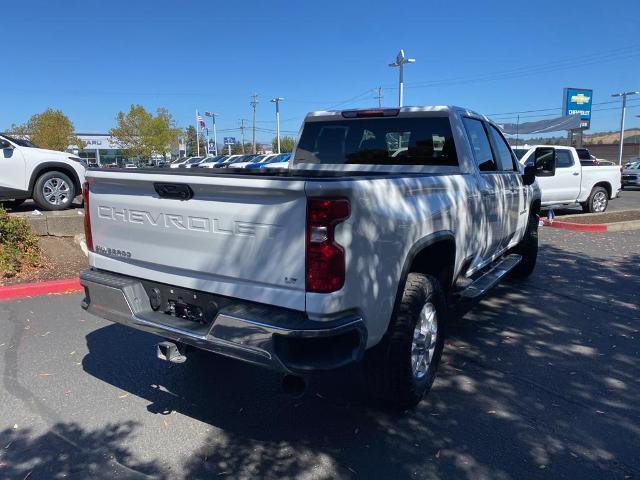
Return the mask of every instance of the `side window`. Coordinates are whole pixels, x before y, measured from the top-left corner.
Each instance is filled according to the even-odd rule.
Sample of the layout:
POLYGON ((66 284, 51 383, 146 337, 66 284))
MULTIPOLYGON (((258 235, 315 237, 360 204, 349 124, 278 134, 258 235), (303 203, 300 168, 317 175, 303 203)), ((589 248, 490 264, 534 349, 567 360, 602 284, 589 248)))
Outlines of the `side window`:
POLYGON ((491 139, 495 154, 497 155, 498 170, 503 171, 514 171, 514 162, 511 149, 502 136, 493 125, 487 125, 491 139))
POLYGON ((480 171, 496 171, 497 168, 488 138, 482 122, 481 121, 469 118, 463 118, 463 122, 471 145, 473 149, 474 156, 477 164, 480 171))
POLYGON ((569 168, 574 165, 574 161, 571 152, 568 150, 556 149, 556 168, 569 168))

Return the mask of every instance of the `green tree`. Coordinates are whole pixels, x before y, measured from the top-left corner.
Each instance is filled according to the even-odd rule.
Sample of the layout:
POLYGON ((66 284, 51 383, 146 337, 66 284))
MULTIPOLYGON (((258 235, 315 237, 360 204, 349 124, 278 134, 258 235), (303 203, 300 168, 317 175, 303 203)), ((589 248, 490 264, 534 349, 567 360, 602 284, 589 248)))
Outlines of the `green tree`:
MULTIPOLYGON (((280 149, 281 153, 292 152, 295 143, 295 139, 289 136, 280 137, 280 144, 281 148, 280 149)), ((277 137, 274 137, 272 141, 272 148, 274 153, 277 153, 277 137)))
POLYGON ((11 133, 22 138, 29 138, 30 141, 39 147, 54 150, 63 151, 67 150, 69 146, 75 145, 82 149, 86 145, 74 134, 74 125, 62 111, 49 108, 43 112, 31 116, 26 124, 22 125, 12 125, 10 129, 11 133))
MULTIPOLYGON (((196 129, 193 125, 189 125, 185 130, 186 136, 186 156, 196 156, 198 152, 197 151, 197 147, 196 140, 197 134, 196 129)), ((201 134, 199 137, 200 151, 200 155, 203 156, 206 154, 206 143, 204 138, 201 134)))
POLYGON ((144 160, 148 160, 155 154, 164 155, 176 145, 180 130, 176 128, 171 114, 165 108, 158 108, 155 116, 140 105, 131 105, 129 112, 117 112, 117 126, 108 132, 128 158, 137 157, 144 160))

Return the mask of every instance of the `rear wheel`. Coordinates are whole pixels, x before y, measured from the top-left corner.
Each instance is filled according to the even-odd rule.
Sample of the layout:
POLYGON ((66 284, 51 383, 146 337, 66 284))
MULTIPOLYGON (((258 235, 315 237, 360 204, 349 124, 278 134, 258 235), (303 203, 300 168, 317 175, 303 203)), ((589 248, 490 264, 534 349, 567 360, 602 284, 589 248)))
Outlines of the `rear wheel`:
POLYGON ((45 210, 63 210, 70 207, 76 194, 73 182, 66 174, 58 171, 51 171, 43 174, 35 182, 33 194, 33 199, 40 209, 45 210))
POLYGON ((368 385, 374 395, 394 407, 402 409, 411 408, 418 404, 429 391, 433 383, 443 350, 446 312, 445 299, 438 281, 433 276, 410 272, 406 281, 400 305, 390 323, 388 331, 382 341, 368 353, 365 359, 365 368, 368 385))
POLYGON ((599 186, 595 186, 592 190, 590 195, 586 202, 582 206, 584 211, 588 213, 601 213, 605 211, 608 205, 608 194, 606 189, 599 186))

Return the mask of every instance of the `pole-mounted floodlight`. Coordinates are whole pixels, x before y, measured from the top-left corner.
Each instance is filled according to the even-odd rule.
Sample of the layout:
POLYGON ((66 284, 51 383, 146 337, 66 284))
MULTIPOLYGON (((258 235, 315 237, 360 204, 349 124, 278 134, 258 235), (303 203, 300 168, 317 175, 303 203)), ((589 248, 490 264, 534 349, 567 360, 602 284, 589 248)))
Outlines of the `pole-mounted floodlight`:
POLYGON ((640 92, 636 91, 625 92, 612 94, 612 97, 622 97, 622 108, 621 121, 620 134, 619 157, 619 165, 622 165, 623 150, 624 142, 624 128, 626 109, 626 100, 627 96, 635 95, 640 94, 640 92))
POLYGON ((279 154, 281 153, 280 136, 280 122, 279 103, 285 99, 280 97, 276 97, 270 100, 270 102, 275 103, 276 109, 276 120, 277 142, 277 153, 279 154))
POLYGON ((403 107, 403 96, 404 82, 403 77, 404 65, 407 64, 414 63, 416 59, 412 58, 406 58, 403 50, 401 49, 398 54, 394 63, 389 64, 390 67, 399 67, 399 107, 403 107))

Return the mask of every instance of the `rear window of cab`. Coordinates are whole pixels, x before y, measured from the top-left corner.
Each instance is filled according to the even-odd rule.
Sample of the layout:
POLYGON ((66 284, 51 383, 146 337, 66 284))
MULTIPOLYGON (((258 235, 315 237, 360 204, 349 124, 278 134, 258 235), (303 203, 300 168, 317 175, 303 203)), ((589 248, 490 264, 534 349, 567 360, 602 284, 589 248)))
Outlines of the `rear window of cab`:
POLYGON ((329 121, 307 122, 304 127, 296 151, 295 162, 311 164, 356 164, 379 165, 413 165, 458 166, 458 162, 449 117, 395 117, 390 118, 337 119, 329 121))

